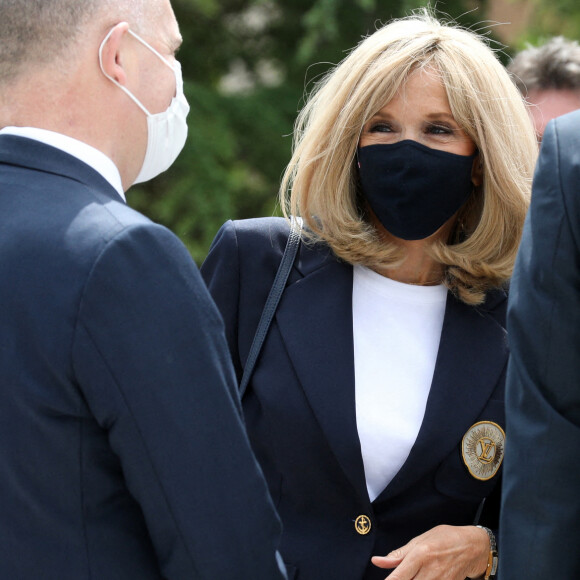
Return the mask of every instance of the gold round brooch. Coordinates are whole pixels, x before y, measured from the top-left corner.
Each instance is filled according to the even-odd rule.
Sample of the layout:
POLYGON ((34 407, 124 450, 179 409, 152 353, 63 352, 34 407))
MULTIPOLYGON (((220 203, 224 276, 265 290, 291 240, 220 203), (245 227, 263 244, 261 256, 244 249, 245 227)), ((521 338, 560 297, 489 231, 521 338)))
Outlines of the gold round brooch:
POLYGON ((505 433, 501 427, 496 423, 489 421, 483 421, 475 424, 466 432, 463 438, 461 448, 463 460, 469 472, 474 478, 484 481, 491 479, 497 474, 503 460, 505 445, 505 433))

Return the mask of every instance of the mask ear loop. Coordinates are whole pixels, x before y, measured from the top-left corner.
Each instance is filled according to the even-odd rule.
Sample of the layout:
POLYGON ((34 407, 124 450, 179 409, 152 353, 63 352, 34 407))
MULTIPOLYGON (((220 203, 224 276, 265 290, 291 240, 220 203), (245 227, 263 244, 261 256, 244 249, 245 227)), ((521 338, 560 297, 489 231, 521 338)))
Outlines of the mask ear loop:
POLYGON ((130 34, 137 40, 146 47, 152 52, 166 65, 173 70, 173 66, 152 46, 137 34, 130 29, 128 29, 128 33, 130 34))
MULTIPOLYGON (((102 59, 102 52, 105 45, 114 31, 113 27, 107 34, 103 40, 99 48, 99 64, 102 72, 106 78, 107 78, 128 95, 143 112, 149 117, 153 116, 146 108, 126 87, 122 85, 107 73, 104 69, 102 59)), ((129 29, 128 32, 131 35, 150 50, 167 66, 175 73, 175 69, 161 54, 138 35, 129 29)), ((176 93, 178 89, 176 85, 176 93)), ((177 73, 176 75, 176 81, 177 79, 177 73)))
POLYGON ((174 72, 176 80, 176 96, 183 88, 183 82, 181 66, 180 62, 176 58, 173 65, 164 57, 152 46, 148 43, 136 33, 129 29, 128 32, 130 34, 137 40, 151 51, 167 66, 174 72))

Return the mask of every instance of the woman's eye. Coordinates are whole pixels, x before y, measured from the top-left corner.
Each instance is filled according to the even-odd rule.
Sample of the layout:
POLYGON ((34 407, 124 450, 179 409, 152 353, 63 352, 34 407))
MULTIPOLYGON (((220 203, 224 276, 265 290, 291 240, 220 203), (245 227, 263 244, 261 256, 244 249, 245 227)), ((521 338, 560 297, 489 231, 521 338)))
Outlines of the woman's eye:
POLYGON ((387 123, 382 122, 380 123, 376 123, 371 125, 369 129, 369 132, 390 132, 392 131, 392 127, 387 123))
POLYGON ((439 135, 449 135, 453 133, 453 131, 450 127, 442 125, 429 125, 427 129, 427 132, 432 134, 439 135))

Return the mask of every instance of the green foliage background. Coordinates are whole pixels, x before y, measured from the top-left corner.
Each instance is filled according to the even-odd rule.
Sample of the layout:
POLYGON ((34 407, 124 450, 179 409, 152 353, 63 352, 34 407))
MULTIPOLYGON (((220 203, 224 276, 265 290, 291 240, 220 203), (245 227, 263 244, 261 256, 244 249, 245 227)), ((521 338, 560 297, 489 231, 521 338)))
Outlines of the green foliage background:
MULTIPOLYGON (((348 50, 383 23, 426 5, 427 1, 393 0, 172 0, 184 40, 179 56, 183 68, 186 94, 191 106, 188 141, 180 157, 170 170, 151 182, 132 188, 128 193, 128 203, 153 219, 169 227, 184 241, 197 263, 201 263, 217 230, 225 220, 277 214, 277 185, 290 156, 293 124, 306 92, 316 79, 345 56, 348 50), (223 80, 233 68, 243 69, 245 84, 235 92, 223 90, 223 80), (270 75, 261 74, 263 69, 270 70, 270 75)), ((529 0, 537 3, 540 17, 528 34, 531 40, 540 36, 545 29, 549 35, 557 32, 560 13, 564 10, 568 27, 580 29, 578 0, 553 0, 543 5, 544 0, 529 0), (542 28, 544 20, 550 26, 542 28)), ((447 0, 436 5, 436 9, 465 25, 479 28, 486 19, 487 0, 447 0)))

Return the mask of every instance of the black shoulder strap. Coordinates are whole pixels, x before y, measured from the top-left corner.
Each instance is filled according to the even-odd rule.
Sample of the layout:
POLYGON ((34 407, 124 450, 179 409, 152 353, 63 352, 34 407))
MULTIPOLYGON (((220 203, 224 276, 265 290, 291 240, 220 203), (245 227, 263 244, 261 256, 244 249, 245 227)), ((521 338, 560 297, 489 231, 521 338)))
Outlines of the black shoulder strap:
POLYGON ((270 326, 272 320, 281 297, 296 256, 300 241, 302 225, 301 219, 292 218, 290 233, 281 262, 268 296, 250 349, 240 384, 239 391, 240 399, 243 397, 270 326))

